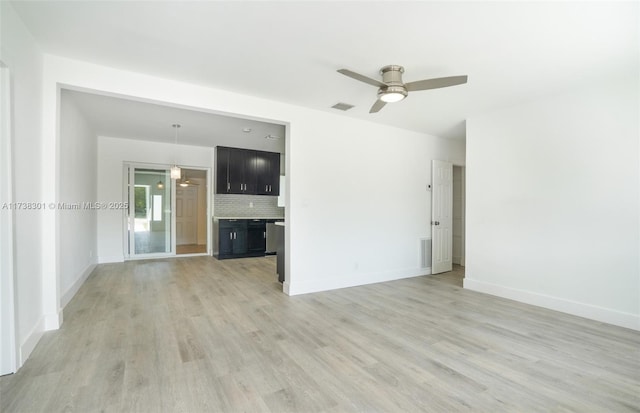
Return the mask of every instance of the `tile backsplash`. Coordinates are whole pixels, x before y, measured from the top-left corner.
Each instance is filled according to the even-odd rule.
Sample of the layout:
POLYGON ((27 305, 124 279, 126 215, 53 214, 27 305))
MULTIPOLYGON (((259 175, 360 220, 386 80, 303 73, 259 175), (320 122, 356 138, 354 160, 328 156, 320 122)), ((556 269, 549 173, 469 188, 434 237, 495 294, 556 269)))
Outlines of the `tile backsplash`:
POLYGON ((277 196, 245 195, 216 194, 214 200, 214 216, 219 217, 280 217, 284 218, 284 207, 277 207, 277 196), (253 207, 249 206, 253 203, 253 207))

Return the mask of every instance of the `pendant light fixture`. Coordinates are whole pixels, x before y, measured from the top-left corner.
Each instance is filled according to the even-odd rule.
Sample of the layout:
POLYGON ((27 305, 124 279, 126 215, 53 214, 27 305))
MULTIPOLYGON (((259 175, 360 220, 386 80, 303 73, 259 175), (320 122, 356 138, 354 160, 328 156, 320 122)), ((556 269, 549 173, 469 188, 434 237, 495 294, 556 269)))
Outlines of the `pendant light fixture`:
MULTIPOLYGON (((170 174, 171 179, 175 179, 176 180, 181 178, 181 168, 177 166, 177 162, 174 162, 174 165, 171 167, 170 174)), ((178 139, 178 129, 182 126, 179 124, 173 124, 172 126, 175 130, 175 144, 177 147, 178 139)))

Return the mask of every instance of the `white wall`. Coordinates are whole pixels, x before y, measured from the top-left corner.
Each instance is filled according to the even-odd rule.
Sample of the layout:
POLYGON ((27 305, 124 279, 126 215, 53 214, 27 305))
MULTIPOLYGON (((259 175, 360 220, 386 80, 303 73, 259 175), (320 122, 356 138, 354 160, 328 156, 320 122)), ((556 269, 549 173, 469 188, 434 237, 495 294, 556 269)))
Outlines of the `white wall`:
MULTIPOLYGON (((123 201, 127 201, 123 187, 124 183, 123 166, 125 162, 161 164, 169 165, 175 162, 184 167, 211 168, 213 148, 157 143, 127 139, 106 137, 100 136, 98 140, 98 168, 97 177, 98 201, 104 203, 123 201)), ((98 228, 97 232, 98 242, 98 259, 100 263, 113 262, 120 262, 124 260, 124 210, 112 209, 98 210, 98 228)))
POLYGON ((467 120, 467 267, 465 287, 527 302, 631 328, 640 329, 639 210, 639 85, 637 68, 628 76, 622 76, 610 83, 596 83, 579 90, 570 91, 467 120))
POLYGON ((378 282, 424 274, 420 267, 420 237, 430 237, 431 198, 426 186, 431 183, 431 159, 459 161, 464 159, 462 142, 452 142, 430 136, 320 112, 311 112, 300 122, 292 122, 292 142, 287 154, 292 168, 288 174, 291 199, 286 205, 295 219, 286 219, 292 226, 292 277, 291 292, 300 293, 378 282))
MULTIPOLYGON (((11 105, 13 132, 12 138, 13 154, 14 202, 41 202, 41 177, 43 172, 41 166, 43 154, 41 137, 42 83, 42 54, 31 35, 15 13, 9 2, 0 2, 1 29, 0 60, 10 70, 13 96, 11 105)), ((16 211, 15 217, 14 260, 18 356, 16 365, 21 366, 35 346, 45 327, 43 312, 43 267, 42 252, 44 248, 55 248, 54 244, 43 243, 42 232, 42 209, 16 211)))
MULTIPOLYGON (((55 140, 56 85, 60 84, 139 98, 261 118, 290 124, 287 139, 287 208, 286 212, 287 276, 285 288, 290 294, 295 294, 419 275, 419 237, 430 235, 430 201, 426 187, 430 180, 430 162, 432 158, 464 162, 463 143, 446 141, 435 137, 363 121, 353 120, 340 115, 154 77, 47 55, 45 59, 45 140, 55 140)), ((101 260, 110 261, 122 254, 122 250, 115 240, 120 227, 103 224, 120 222, 121 215, 102 220, 99 214, 98 245, 101 260)), ((105 168, 100 139, 99 144, 98 200, 122 198, 121 182, 103 180, 101 170, 105 168)), ((148 161, 169 163, 174 160, 159 155, 148 161)), ((54 153, 45 166, 45 170, 55 163, 54 153)), ((116 167, 122 161, 114 158, 107 162, 116 167)))
POLYGON ((57 212, 60 221, 59 244, 61 307, 66 305, 84 282, 96 265, 97 233, 97 212, 93 209, 84 208, 85 203, 94 203, 97 198, 96 184, 97 180, 97 137, 87 123, 72 97, 62 90, 61 97, 59 154, 60 152, 59 173, 59 187, 58 202, 68 205, 81 204, 81 209, 70 209, 58 208, 57 212))

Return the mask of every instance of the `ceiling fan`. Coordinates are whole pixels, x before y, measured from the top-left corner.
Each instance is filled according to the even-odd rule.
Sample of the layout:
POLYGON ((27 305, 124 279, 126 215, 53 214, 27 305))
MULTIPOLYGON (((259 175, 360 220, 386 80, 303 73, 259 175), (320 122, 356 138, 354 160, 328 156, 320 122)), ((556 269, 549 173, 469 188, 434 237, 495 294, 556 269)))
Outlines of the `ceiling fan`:
POLYGON ((428 79, 405 83, 402 82, 403 67, 398 65, 389 65, 384 67, 379 71, 382 76, 382 81, 377 80, 360 74, 347 69, 339 69, 338 72, 344 75, 368 84, 378 87, 378 98, 371 108, 369 113, 374 113, 379 111, 388 103, 397 102, 407 97, 408 92, 426 90, 452 86, 467 83, 467 76, 456 76, 428 79))
POLYGON ((198 186, 199 184, 190 180, 187 176, 186 172, 185 171, 184 179, 177 181, 178 185, 181 187, 189 187, 198 186))

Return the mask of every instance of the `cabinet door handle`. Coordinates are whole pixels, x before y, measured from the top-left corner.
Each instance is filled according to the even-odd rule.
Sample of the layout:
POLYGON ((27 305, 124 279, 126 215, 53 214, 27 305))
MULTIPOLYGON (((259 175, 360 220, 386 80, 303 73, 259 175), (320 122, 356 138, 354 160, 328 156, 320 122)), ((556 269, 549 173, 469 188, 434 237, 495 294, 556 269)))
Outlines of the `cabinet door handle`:
POLYGON ((267 239, 266 238, 266 232, 267 231, 263 232, 263 238, 267 239))
POLYGON ((230 232, 230 240, 233 240, 233 233, 230 232))
POLYGON ((230 189, 230 184, 228 181, 227 186, 227 191, 231 190, 230 189))

